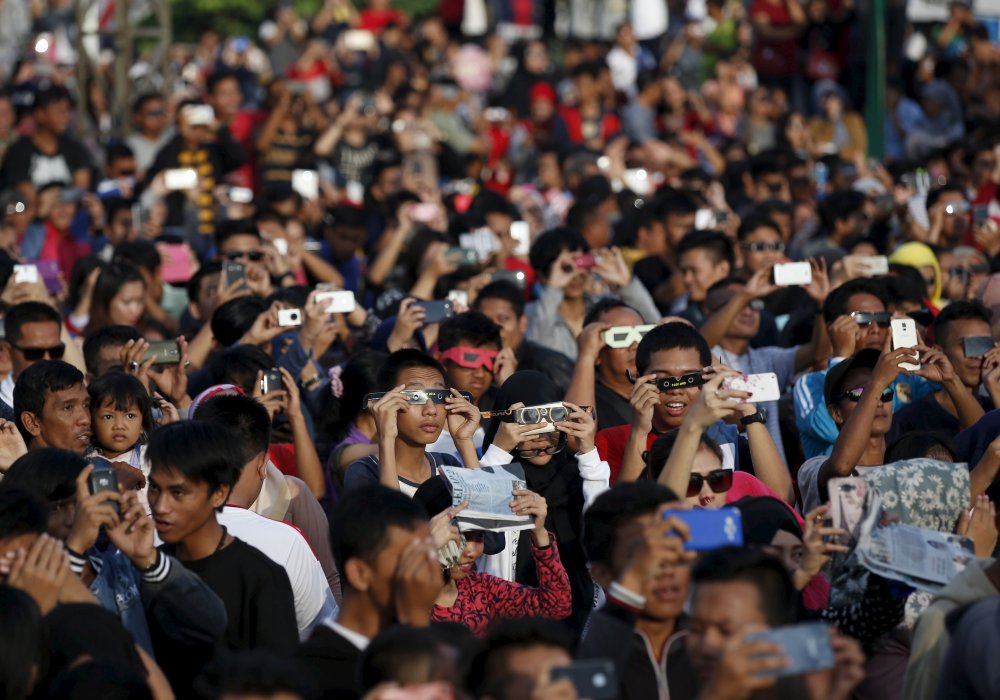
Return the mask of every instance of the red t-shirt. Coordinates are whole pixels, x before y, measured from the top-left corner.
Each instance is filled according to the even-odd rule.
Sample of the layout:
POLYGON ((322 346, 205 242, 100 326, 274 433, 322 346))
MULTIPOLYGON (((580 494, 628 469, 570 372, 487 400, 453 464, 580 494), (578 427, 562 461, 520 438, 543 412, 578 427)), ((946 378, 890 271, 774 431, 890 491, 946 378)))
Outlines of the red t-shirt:
MULTIPOLYGON (((758 34, 753 42, 752 63, 758 74, 768 77, 787 77, 795 74, 798 68, 798 42, 796 38, 773 40, 761 38, 758 34)), ((793 24, 791 16, 785 3, 774 4, 765 0, 754 0, 751 4, 749 12, 752 22, 758 15, 766 16, 771 26, 778 28, 791 27, 793 24)))
POLYGON ((297 467, 295 457, 295 449, 294 444, 288 443, 274 443, 269 446, 268 453, 269 457, 282 473, 286 475, 298 477, 297 467))
POLYGON ((57 262, 65 278, 69 279, 71 272, 77 261, 89 255, 91 251, 90 245, 83 241, 75 240, 71 231, 59 232, 50 222, 45 222, 46 235, 38 259, 44 261, 57 262))
POLYGON ((358 28, 364 30, 371 31, 378 34, 382 32, 388 24, 393 23, 400 25, 404 23, 406 17, 401 11, 391 8, 383 10, 378 10, 366 9, 360 13, 358 28))

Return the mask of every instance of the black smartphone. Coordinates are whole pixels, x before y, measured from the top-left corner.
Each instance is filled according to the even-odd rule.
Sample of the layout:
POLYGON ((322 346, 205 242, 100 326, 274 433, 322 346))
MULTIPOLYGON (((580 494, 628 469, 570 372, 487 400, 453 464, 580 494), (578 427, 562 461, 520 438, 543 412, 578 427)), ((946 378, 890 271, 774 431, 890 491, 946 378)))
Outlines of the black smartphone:
POLYGON ((988 215, 988 204, 979 204, 974 206, 973 207, 973 225, 977 228, 982 226, 987 221, 988 215))
POLYGON ((992 337, 988 336, 971 336, 963 338, 964 351, 966 358, 976 358, 984 356, 990 350, 994 347, 994 341, 992 337))
POLYGON ((445 319, 452 317, 454 313, 451 300, 437 300, 435 301, 421 301, 416 305, 424 309, 426 313, 426 317, 423 321, 424 324, 438 323, 445 319))
POLYGON ((568 678, 572 683, 579 697, 597 700, 613 700, 619 696, 619 686, 615 667, 613 662, 608 659, 587 659, 573 662, 571 665, 550 670, 550 676, 553 681, 568 678))
POLYGON ((284 390, 281 373, 276 369, 272 369, 264 372, 261 382, 261 386, 262 394, 267 394, 273 391, 284 390))
POLYGON ((180 363, 180 349, 177 340, 170 340, 168 341, 159 341, 151 342, 147 351, 141 359, 141 363, 148 361, 154 354, 156 358, 153 364, 154 366, 165 365, 175 365, 180 363))
POLYGON ((243 263, 235 262, 226 262, 223 267, 224 283, 227 288, 240 281, 246 282, 247 277, 246 272, 246 268, 243 263))
POLYGON ((452 259, 462 268, 473 267, 480 265, 480 260, 478 252, 472 248, 450 247, 445 252, 445 258, 452 259))
MULTIPOLYGON (((117 476, 113 470, 109 460, 99 457, 92 457, 89 461, 95 467, 89 476, 88 483, 90 493, 95 494, 105 491, 110 491, 118 494, 118 483, 117 476)), ((116 501, 109 500, 104 502, 109 505, 120 515, 121 513, 119 505, 116 501)))

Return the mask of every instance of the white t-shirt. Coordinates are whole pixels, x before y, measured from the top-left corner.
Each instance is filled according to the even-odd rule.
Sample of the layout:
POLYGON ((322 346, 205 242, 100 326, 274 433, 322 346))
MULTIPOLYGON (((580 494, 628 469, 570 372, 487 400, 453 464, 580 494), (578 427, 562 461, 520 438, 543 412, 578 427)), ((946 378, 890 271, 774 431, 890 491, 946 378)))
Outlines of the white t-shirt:
POLYGON ((293 593, 300 640, 306 641, 315 625, 337 616, 338 609, 321 566, 302 534, 294 527, 286 523, 270 519, 240 507, 227 505, 218 516, 218 522, 227 528, 230 534, 259 550, 273 561, 284 568, 289 579, 293 593))

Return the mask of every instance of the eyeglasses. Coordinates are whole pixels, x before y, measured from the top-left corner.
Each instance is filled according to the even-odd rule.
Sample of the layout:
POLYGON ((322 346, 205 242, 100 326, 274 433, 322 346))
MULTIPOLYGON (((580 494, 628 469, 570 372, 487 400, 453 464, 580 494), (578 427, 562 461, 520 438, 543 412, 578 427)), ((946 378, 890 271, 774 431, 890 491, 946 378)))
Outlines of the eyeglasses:
POLYGON ((849 315, 854 319, 858 326, 864 327, 876 324, 882 328, 889 328, 892 315, 888 312, 853 312, 849 315))
MULTIPOLYGON (((434 389, 430 390, 405 390, 400 393, 407 398, 410 405, 424 405, 430 402, 439 405, 443 405, 448 397, 453 397, 449 390, 445 389, 437 390, 434 389)), ((365 405, 382 399, 388 392, 376 392, 367 394, 364 398, 365 405)), ((472 402, 472 395, 464 391, 460 391, 461 396, 468 401, 472 402)))
MULTIPOLYGON (((856 403, 860 401, 864 392, 864 386, 860 386, 843 392, 835 398, 839 401, 846 398, 852 402, 856 403)), ((879 400, 883 403, 885 403, 892 401, 894 396, 894 389, 890 387, 883 390, 879 400)))
POLYGON ((557 440, 553 444, 543 448, 538 448, 526 450, 518 450, 519 457, 529 459, 544 455, 553 455, 562 451, 565 447, 566 443, 565 436, 560 433, 557 440))
POLYGON ((770 243, 764 242, 749 242, 743 244, 744 248, 752 252, 766 252, 771 251, 784 252, 786 247, 784 242, 774 242, 770 243))
POLYGON ((728 491, 732 487, 733 481, 733 470, 727 469, 718 469, 710 472, 706 475, 696 473, 692 473, 689 478, 689 482, 687 492, 688 497, 696 496, 701 492, 703 484, 707 482, 713 493, 723 493, 728 491))
POLYGON ((245 257, 251 261, 258 262, 262 260, 264 256, 263 252, 259 251, 233 251, 225 254, 226 260, 235 261, 245 257))
POLYGON ((494 368, 494 362, 498 353, 497 351, 463 346, 456 346, 444 351, 441 355, 441 360, 451 360, 463 368, 472 369, 483 367, 488 371, 492 372, 494 368))
POLYGON ((58 360, 63 358, 65 351, 65 344, 61 343, 55 346, 47 348, 28 348, 19 346, 11 342, 11 346, 23 354, 25 359, 30 362, 37 362, 47 358, 58 360))
POLYGON ((619 326, 610 328, 602 333, 602 337, 608 347, 617 349, 630 347, 634 343, 640 342, 645 335, 656 326, 651 324, 650 325, 628 326, 619 326))

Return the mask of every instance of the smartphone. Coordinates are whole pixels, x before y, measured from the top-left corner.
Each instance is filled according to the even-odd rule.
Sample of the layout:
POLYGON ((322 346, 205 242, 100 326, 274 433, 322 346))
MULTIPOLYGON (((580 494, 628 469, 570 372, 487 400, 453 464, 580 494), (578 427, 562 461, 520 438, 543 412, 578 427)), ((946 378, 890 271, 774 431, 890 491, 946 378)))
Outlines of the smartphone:
POLYGON ((987 352, 993 348, 995 344, 993 338, 989 336, 972 336, 963 338, 964 351, 966 358, 976 358, 984 356, 987 352))
POLYGON ((344 47, 347 51, 356 52, 367 52, 373 49, 375 45, 375 38, 371 31, 354 29, 355 30, 348 30, 344 32, 344 47))
POLYGON ((515 242, 515 246, 512 252, 513 256, 524 257, 529 256, 530 248, 530 228, 528 223, 524 221, 513 221, 510 226, 510 236, 515 242))
POLYGON ((696 211, 694 227, 697 230, 707 230, 715 228, 716 224, 716 220, 713 210, 705 208, 696 211))
POLYGON ((884 194, 882 195, 876 195, 873 199, 873 203, 876 209, 879 213, 886 214, 891 213, 895 205, 894 196, 891 194, 884 194))
POLYGON ((254 194, 252 189, 244 187, 230 187, 228 194, 229 198, 233 203, 240 204, 249 204, 253 202, 254 194))
MULTIPOLYGON (((918 343, 916 323, 912 318, 905 318, 903 319, 892 319, 890 323, 891 329, 893 349, 915 347, 918 343)), ((898 365, 903 369, 914 371, 921 369, 919 364, 905 363, 898 365)), ((919 360, 919 354, 917 356, 919 360)))
POLYGON ((887 275, 889 271, 889 265, 888 258, 883 255, 867 256, 857 255, 855 256, 846 256, 845 261, 846 266, 853 266, 860 271, 867 277, 887 275))
POLYGON ((318 172, 314 170, 303 170, 297 169, 292 172, 291 184, 294 191, 307 200, 316 200, 319 196, 319 179, 318 172))
POLYGON ((781 286, 792 286, 807 285, 811 283, 812 278, 810 262, 793 262, 791 263, 779 263, 773 267, 774 284, 781 286))
POLYGON ((505 281, 513 283, 523 290, 526 286, 526 274, 522 271, 501 270, 491 274, 491 281, 505 281))
POLYGON ((573 258, 573 262, 576 268, 581 269, 592 269, 598 264, 599 260, 595 254, 587 253, 578 255, 573 258))
POLYGON ((192 252, 186 243, 167 243, 162 241, 155 244, 161 259, 161 270, 160 275, 162 280, 169 283, 187 283, 195 272, 192 252))
POLYGON ((196 189, 198 182, 198 177, 197 172, 193 169, 169 169, 164 171, 164 185, 168 191, 186 191, 196 189))
POLYGON ((723 389, 751 392, 751 396, 745 399, 744 403, 758 403, 780 400, 781 394, 778 378, 775 373, 748 374, 745 378, 726 378, 722 384, 723 389))
POLYGON ((325 310, 326 313, 349 313, 355 310, 356 306, 356 299, 353 292, 346 290, 342 291, 334 291, 322 292, 316 295, 316 301, 319 303, 327 303, 325 310))
POLYGON ((282 376, 279 370, 275 369, 264 371, 261 381, 261 388, 262 394, 267 394, 273 391, 283 390, 282 376))
POLYGON ((60 280, 60 270, 58 261, 46 260, 37 260, 34 264, 38 272, 48 291, 54 293, 58 293, 62 288, 62 284, 60 280))
POLYGON ((438 323, 445 319, 452 317, 454 313, 452 302, 448 300, 437 300, 435 301, 420 301, 416 305, 424 309, 426 314, 423 324, 427 324, 438 323))
POLYGON ((748 635, 748 641, 767 641, 782 647, 784 655, 791 663, 783 668, 764 671, 761 675, 779 677, 796 676, 816 671, 832 668, 835 664, 834 655, 828 625, 822 622, 811 622, 776 628, 748 635))
POLYGON ((224 283, 227 288, 238 282, 242 281, 245 285, 247 280, 246 269, 244 263, 234 262, 226 262, 223 267, 224 283))
POLYGON ((684 549, 692 551, 704 551, 727 546, 743 546, 743 531, 740 511, 735 508, 722 508, 720 509, 700 509, 684 511, 666 511, 664 516, 674 516, 687 524, 690 531, 690 540, 684 544, 684 549))
POLYGON ((983 225, 988 220, 988 204, 979 204, 974 206, 973 207, 973 225, 977 228, 983 225))
POLYGON ((139 362, 144 363, 155 355, 156 359, 153 363, 154 366, 167 365, 175 365, 180 363, 180 351, 178 342, 174 340, 162 341, 151 342, 148 349, 139 362))
POLYGON ((448 292, 446 298, 454 304, 468 308, 469 295, 466 290, 454 289, 448 292))
POLYGON ((279 256, 288 256, 288 243, 287 239, 281 238, 275 238, 270 241, 274 247, 279 256))
POLYGON ((479 253, 475 250, 470 248, 452 247, 445 250, 445 257, 452 259, 461 267, 472 267, 480 265, 479 253))
POLYGON ((576 661, 568 666, 551 669, 550 678, 554 681, 567 678, 572 682, 578 697, 596 700, 613 700, 619 696, 619 685, 615 665, 610 659, 589 659, 576 661))
POLYGON ((301 309, 294 308, 296 309, 282 309, 278 311, 278 325, 282 327, 292 327, 302 325, 302 314, 301 309))
POLYGON ((492 122, 502 122, 506 120, 509 114, 507 109, 500 107, 491 107, 484 110, 484 116, 487 121, 492 122))
POLYGON ((439 210, 438 205, 431 203, 415 203, 409 211, 413 220, 422 223, 428 223, 432 222, 437 218, 439 210))
MULTIPOLYGON (((94 457, 89 460, 94 467, 88 479, 89 490, 92 495, 105 491, 110 491, 118 494, 118 482, 117 477, 109 461, 100 457, 94 457)), ((109 500, 103 503, 110 505, 120 516, 120 508, 118 502, 109 500)))
POLYGON ((27 283, 32 284, 37 283, 39 279, 39 275, 38 268, 33 264, 15 264, 13 278, 15 284, 27 283))
POLYGON ((211 126, 215 120, 215 114, 213 109, 210 105, 204 104, 190 104, 183 109, 182 112, 187 122, 191 126, 211 126))
POLYGON ((345 190, 345 196, 347 201, 356 204, 360 206, 364 203, 365 189, 362 183, 355 181, 350 181, 346 183, 345 190))

